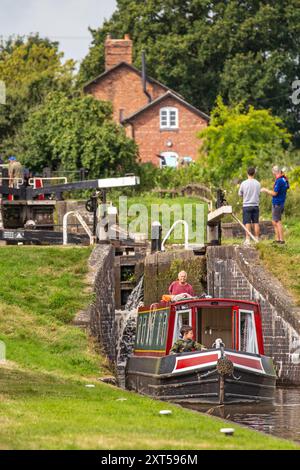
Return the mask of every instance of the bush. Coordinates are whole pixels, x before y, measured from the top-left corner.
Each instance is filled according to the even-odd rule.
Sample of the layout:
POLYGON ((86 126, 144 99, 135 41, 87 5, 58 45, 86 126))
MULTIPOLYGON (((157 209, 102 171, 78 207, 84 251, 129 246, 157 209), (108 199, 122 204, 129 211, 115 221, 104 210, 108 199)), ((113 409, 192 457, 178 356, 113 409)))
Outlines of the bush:
POLYGON ((242 178, 249 166, 258 167, 262 175, 266 175, 274 163, 274 155, 280 158, 284 158, 285 150, 290 141, 290 134, 283 128, 281 119, 271 115, 270 111, 265 109, 257 110, 251 106, 246 111, 242 103, 232 107, 227 107, 219 96, 216 106, 211 114, 210 125, 199 133, 199 138, 203 140, 201 152, 205 169, 204 177, 215 184, 221 184, 235 177, 242 178))
POLYGON ((136 165, 137 146, 132 139, 127 138, 124 128, 113 122, 111 104, 99 101, 90 96, 70 97, 64 93, 56 92, 48 95, 43 105, 31 112, 19 135, 16 143, 18 147, 21 161, 34 171, 40 171, 43 167, 48 166, 54 169, 58 168, 75 172, 81 168, 86 168, 89 172, 89 178, 106 177, 110 175, 123 175, 127 172, 135 171, 136 165))
POLYGON ((204 177, 203 168, 200 160, 189 165, 189 166, 176 169, 174 168, 159 168, 150 163, 146 163, 139 166, 138 173, 141 179, 140 191, 142 192, 151 190, 155 188, 170 189, 177 189, 185 186, 191 183, 204 183, 204 177))

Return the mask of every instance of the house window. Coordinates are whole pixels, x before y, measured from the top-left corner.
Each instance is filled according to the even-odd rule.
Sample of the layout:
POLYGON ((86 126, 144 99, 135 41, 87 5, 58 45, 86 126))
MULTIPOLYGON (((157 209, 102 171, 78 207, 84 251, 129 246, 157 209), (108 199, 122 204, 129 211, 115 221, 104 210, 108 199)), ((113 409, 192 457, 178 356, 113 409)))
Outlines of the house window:
POLYGON ((160 110, 160 128, 163 129, 177 129, 178 127, 178 110, 177 108, 169 107, 165 107, 160 110))

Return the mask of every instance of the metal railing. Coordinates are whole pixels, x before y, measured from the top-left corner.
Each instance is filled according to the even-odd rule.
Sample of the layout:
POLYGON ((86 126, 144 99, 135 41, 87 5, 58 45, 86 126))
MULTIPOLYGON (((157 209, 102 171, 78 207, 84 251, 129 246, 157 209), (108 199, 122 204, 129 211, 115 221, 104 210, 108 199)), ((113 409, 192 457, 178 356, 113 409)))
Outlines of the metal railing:
POLYGON ((16 188, 19 189, 19 187, 23 185, 24 184, 24 180, 21 178, 11 178, 13 179, 6 177, 4 177, 0 176, 0 182, 5 181, 10 181, 8 182, 12 181, 14 185, 16 182, 16 188))
POLYGON ((68 222, 68 217, 71 215, 75 216, 82 226, 85 231, 89 237, 90 241, 90 245, 94 244, 95 242, 94 237, 86 222, 78 211, 69 211, 64 215, 63 220, 63 245, 67 245, 68 243, 68 234, 67 229, 68 225, 67 220, 68 222))
POLYGON ((51 181, 55 180, 57 182, 62 182, 63 184, 67 184, 68 182, 67 177, 33 177, 28 180, 28 183, 31 187, 32 185, 35 190, 36 188, 36 182, 38 181, 44 183, 44 181, 51 181))
POLYGON ((185 237, 184 249, 187 250, 189 249, 189 242, 188 244, 189 236, 189 227, 187 222, 183 220, 177 220, 172 226, 164 238, 161 247, 161 251, 165 251, 164 245, 167 240, 172 232, 178 224, 183 224, 184 226, 184 239, 185 237))

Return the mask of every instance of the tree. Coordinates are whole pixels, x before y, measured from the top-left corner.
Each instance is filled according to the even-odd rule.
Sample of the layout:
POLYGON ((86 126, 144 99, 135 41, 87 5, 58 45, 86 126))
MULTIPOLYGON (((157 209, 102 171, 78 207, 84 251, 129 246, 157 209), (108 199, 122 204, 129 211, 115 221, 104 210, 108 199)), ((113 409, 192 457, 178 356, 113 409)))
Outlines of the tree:
POLYGON ((234 178, 240 179, 244 177, 249 166, 258 168, 260 176, 264 175, 274 163, 283 157, 285 149, 290 140, 290 134, 283 128, 281 119, 273 116, 269 110, 256 110, 251 106, 247 109, 241 104, 231 107, 226 106, 221 98, 217 98, 217 104, 212 113, 210 126, 199 133, 199 138, 203 139, 203 145, 201 151, 204 167, 204 175, 215 185, 230 181, 234 178))
POLYGON ((124 175, 127 171, 132 171, 135 167, 135 160, 137 152, 136 145, 133 140, 127 138, 124 129, 113 122, 111 104, 99 101, 90 96, 76 97, 70 97, 61 92, 54 92, 49 94, 42 106, 30 112, 29 116, 17 138, 16 147, 21 161, 29 168, 38 172, 45 166, 55 169, 77 170, 83 167, 89 170, 89 176, 98 178, 112 174, 124 175))
POLYGON ((62 64, 63 54, 58 51, 58 43, 49 41, 48 39, 41 39, 37 34, 26 39, 20 37, 15 40, 10 39, 0 47, 0 80, 4 81, 6 85, 6 105, 0 107, 0 148, 7 154, 12 148, 15 135, 26 120, 30 110, 41 103, 50 91, 55 90, 70 91, 72 86, 74 62, 69 60, 62 64))
POLYGON ((149 74, 183 95, 190 102, 208 114, 214 105, 217 96, 221 94, 227 104, 237 104, 242 100, 258 109, 271 108, 274 115, 280 116, 291 131, 296 134, 298 127, 299 109, 291 104, 292 82, 300 76, 299 46, 300 40, 300 5, 298 0, 283 0, 279 2, 251 0, 146 0, 118 0, 116 10, 111 19, 98 29, 91 30, 92 42, 89 53, 83 61, 80 69, 79 78, 81 83, 91 80, 104 71, 104 46, 105 36, 109 33, 118 38, 129 32, 134 42, 134 63, 139 68, 141 64, 141 50, 146 49, 149 74))

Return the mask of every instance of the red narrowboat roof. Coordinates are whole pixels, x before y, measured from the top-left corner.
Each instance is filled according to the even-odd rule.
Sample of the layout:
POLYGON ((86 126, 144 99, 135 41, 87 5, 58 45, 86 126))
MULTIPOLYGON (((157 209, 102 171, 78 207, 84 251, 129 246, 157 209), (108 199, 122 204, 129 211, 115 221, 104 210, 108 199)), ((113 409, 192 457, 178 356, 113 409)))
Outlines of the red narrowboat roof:
POLYGON ((165 309, 166 308, 183 304, 186 305, 188 304, 192 306, 198 305, 202 305, 206 306, 211 305, 218 305, 222 304, 224 306, 247 305, 251 305, 259 308, 259 303, 248 300, 242 300, 222 298, 193 298, 191 299, 184 299, 179 301, 173 302, 160 302, 154 303, 149 306, 140 307, 138 312, 147 312, 151 310, 165 309))

